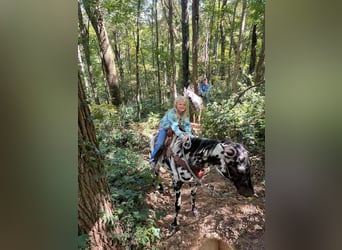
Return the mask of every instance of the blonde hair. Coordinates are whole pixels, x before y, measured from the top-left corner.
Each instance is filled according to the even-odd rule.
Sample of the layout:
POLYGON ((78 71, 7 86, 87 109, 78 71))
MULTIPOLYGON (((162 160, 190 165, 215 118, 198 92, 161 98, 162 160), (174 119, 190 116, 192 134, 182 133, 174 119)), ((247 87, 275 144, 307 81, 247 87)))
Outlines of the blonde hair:
MULTIPOLYGON (((177 96, 174 102, 174 107, 177 111, 176 107, 178 102, 183 101, 186 105, 186 109, 183 114, 183 116, 186 115, 184 116, 189 116, 189 103, 187 98, 183 96, 177 96)), ((178 111, 177 114, 178 116, 178 111)))

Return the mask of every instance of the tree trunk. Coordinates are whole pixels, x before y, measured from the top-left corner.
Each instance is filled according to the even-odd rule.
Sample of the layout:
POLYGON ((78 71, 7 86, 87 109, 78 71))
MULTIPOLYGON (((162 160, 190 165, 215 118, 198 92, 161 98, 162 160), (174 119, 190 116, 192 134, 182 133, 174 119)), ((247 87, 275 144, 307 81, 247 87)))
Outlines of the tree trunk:
MULTIPOLYGON (((228 89, 229 89, 232 77, 231 69, 232 61, 232 53, 234 49, 235 51, 236 45, 234 39, 234 31, 235 21, 236 11, 238 4, 239 1, 237 0, 234 5, 234 7, 232 19, 229 23, 231 28, 230 31, 230 44, 228 56, 228 64, 227 75, 228 73, 227 80, 227 85, 228 89)), ((229 19, 229 16, 228 17, 229 19)))
POLYGON ((170 46, 172 71, 171 80, 172 93, 174 98, 175 99, 177 95, 176 76, 176 72, 175 53, 174 42, 174 38, 173 15, 173 4, 172 0, 169 0, 169 16, 168 20, 169 26, 170 46))
POLYGON ((242 37, 244 33, 245 24, 246 18, 246 10, 247 0, 243 0, 242 3, 242 9, 240 26, 239 30, 238 45, 236 55, 236 60, 235 60, 233 76, 232 83, 232 91, 233 93, 237 92, 237 82, 238 76, 241 71, 241 65, 240 61, 241 53, 243 45, 243 41, 242 37))
POLYGON ((256 59, 256 52, 257 38, 256 27, 257 29, 257 24, 255 24, 254 23, 252 32, 251 47, 250 63, 249 65, 248 74, 252 75, 255 69, 256 59))
POLYGON ((193 30, 192 37, 192 82, 196 87, 196 85, 198 81, 198 49, 199 29, 199 0, 193 0, 192 7, 192 32, 193 30))
MULTIPOLYGON (((136 91, 137 109, 137 118, 140 122, 141 116, 141 99, 140 101, 141 93, 141 89, 139 71, 139 58, 140 42, 140 38, 139 34, 140 30, 139 24, 140 10, 140 0, 138 0, 137 5, 137 10, 136 29, 136 91)), ((159 68, 158 66, 158 70, 159 72, 159 68)))
POLYGON ((220 16, 220 34, 221 46, 220 65, 220 72, 221 80, 224 80, 225 76, 225 69, 226 69, 225 65, 226 65, 225 61, 226 41, 226 37, 224 24, 225 22, 224 16, 225 17, 226 8, 227 0, 223 0, 220 16))
MULTIPOLYGON (((85 68, 82 57, 82 53, 81 50, 80 45, 77 46, 78 50, 78 57, 79 67, 81 68, 81 72, 84 80, 86 92, 89 94, 90 93, 92 93, 90 89, 92 88, 89 85, 89 84, 85 70, 85 68)), ((92 97, 92 98, 95 96, 90 94, 92 97)))
POLYGON ((156 47, 155 49, 156 53, 157 74, 157 81, 158 91, 159 105, 161 109, 162 101, 161 85, 160 76, 160 62, 159 43, 159 38, 158 19, 158 15, 157 0, 154 0, 154 11, 155 25, 156 47))
POLYGON ((95 131, 90 112, 86 99, 81 80, 80 74, 78 74, 78 235, 88 234, 90 249, 117 249, 118 243, 112 236, 114 234, 122 234, 121 226, 115 224, 114 220, 110 220, 113 216, 114 208, 104 172, 105 170, 101 157, 98 150, 99 146, 95 133, 95 131), (105 224, 105 219, 110 221, 105 224))
POLYGON ((183 87, 187 88, 189 84, 190 77, 189 64, 189 22, 188 7, 187 0, 181 0, 182 14, 182 73, 183 87))
POLYGON ((265 66, 264 60, 265 56, 265 18, 263 21, 263 25, 262 30, 263 32, 262 37, 262 41, 261 50, 260 50, 258 62, 256 67, 256 71, 255 78, 254 77, 255 84, 257 84, 264 80, 265 66))
POLYGON ((83 0, 84 5, 89 18, 91 22, 97 36, 100 50, 101 54, 101 58, 104 70, 104 73, 106 77, 111 99, 111 103, 116 106, 119 106, 122 102, 121 98, 118 78, 115 64, 113 51, 109 41, 107 33, 105 28, 102 14, 100 10, 100 0, 88 0, 90 1, 83 0))
POLYGON ((89 34, 88 30, 84 24, 83 19, 82 11, 80 2, 78 0, 78 13, 79 25, 81 37, 82 44, 84 52, 87 65, 87 69, 88 71, 91 88, 91 93, 93 94, 94 100, 97 105, 101 104, 100 103, 97 91, 96 83, 93 71, 93 67, 90 59, 89 40, 89 34))
MULTIPOLYGON (((114 45, 114 50, 115 60, 118 66, 119 71, 119 75, 121 84, 121 86, 124 86, 125 80, 125 78, 123 64, 121 57, 121 51, 118 46, 119 42, 118 37, 121 35, 114 31, 113 33, 114 45)), ((126 103, 127 103, 128 97, 124 91, 123 96, 123 102, 126 103)))

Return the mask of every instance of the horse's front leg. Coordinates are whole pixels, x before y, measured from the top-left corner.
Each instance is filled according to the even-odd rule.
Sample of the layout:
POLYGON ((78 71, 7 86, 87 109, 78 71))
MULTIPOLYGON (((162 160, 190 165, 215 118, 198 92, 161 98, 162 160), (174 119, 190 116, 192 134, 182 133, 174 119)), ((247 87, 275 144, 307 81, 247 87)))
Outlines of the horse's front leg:
POLYGON ((175 198, 175 215, 173 223, 171 225, 174 231, 176 229, 179 224, 178 221, 178 216, 181 206, 181 188, 183 184, 183 182, 174 180, 173 186, 174 184, 175 198))
POLYGON ((192 212, 197 218, 200 214, 198 210, 197 210, 195 202, 196 198, 197 190, 198 185, 196 183, 192 183, 194 184, 191 184, 191 202, 192 212))

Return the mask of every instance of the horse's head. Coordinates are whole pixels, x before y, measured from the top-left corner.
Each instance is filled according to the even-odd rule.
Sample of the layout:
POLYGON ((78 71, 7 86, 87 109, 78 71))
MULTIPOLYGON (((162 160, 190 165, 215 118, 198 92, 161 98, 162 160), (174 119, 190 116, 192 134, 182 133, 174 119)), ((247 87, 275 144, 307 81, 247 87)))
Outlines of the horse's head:
POLYGON ((223 160, 224 164, 218 169, 224 176, 232 181, 237 189, 238 193, 246 197, 250 197, 254 194, 254 190, 251 179, 250 172, 250 162, 247 151, 241 144, 237 143, 227 142, 229 143, 222 143, 223 150, 222 154, 224 155, 223 160))

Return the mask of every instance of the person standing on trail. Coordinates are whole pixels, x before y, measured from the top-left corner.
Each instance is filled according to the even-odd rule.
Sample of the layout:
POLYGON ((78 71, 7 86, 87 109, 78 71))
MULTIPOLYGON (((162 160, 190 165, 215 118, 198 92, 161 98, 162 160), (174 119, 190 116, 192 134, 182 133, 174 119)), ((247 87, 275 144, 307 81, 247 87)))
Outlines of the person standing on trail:
POLYGON ((154 158, 159 150, 162 146, 166 138, 167 130, 171 128, 175 134, 179 137, 185 142, 191 134, 191 126, 189 117, 188 106, 188 101, 186 97, 182 96, 178 96, 175 100, 174 104, 174 108, 170 109, 164 116, 161 120, 160 123, 157 141, 152 153, 150 157, 150 163, 153 168, 155 167, 155 160, 154 158))
POLYGON ((210 103, 209 97, 210 89, 211 88, 208 82, 207 78, 204 78, 202 82, 200 83, 199 88, 199 95, 203 97, 205 101, 206 104, 210 103))

